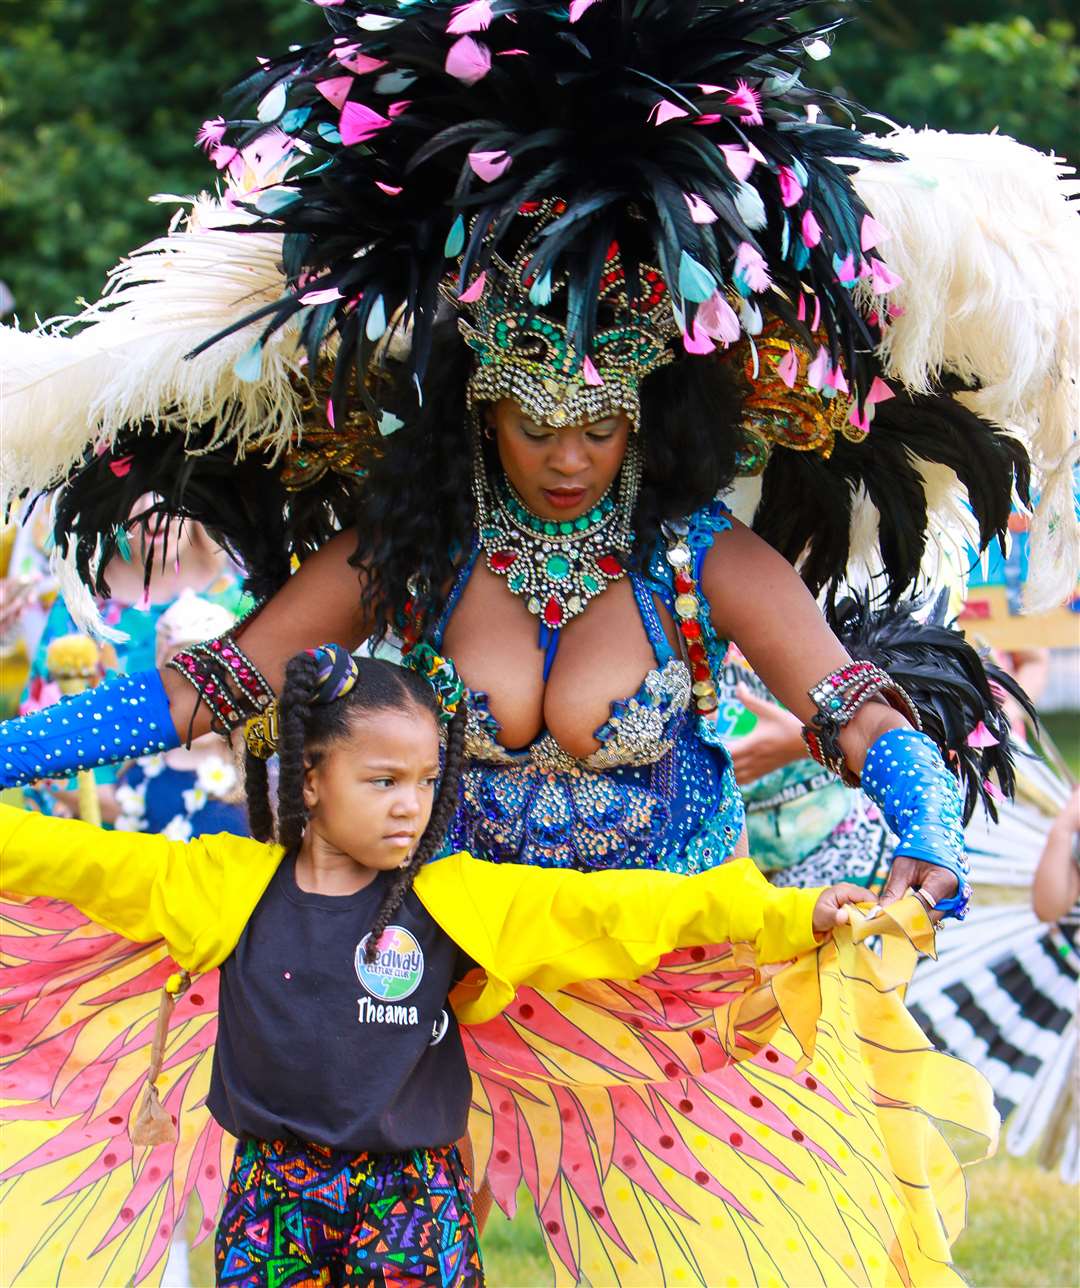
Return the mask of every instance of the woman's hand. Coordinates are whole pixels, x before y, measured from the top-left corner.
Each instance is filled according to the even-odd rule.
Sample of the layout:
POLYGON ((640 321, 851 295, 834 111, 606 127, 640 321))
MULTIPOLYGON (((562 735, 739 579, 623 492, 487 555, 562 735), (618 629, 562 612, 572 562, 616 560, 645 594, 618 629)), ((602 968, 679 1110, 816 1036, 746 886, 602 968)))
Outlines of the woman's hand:
POLYGON ((825 889, 819 897, 814 908, 812 922, 814 932, 820 936, 832 932, 837 926, 847 924, 849 920, 849 905, 861 903, 876 904, 876 901, 867 889, 847 882, 836 884, 825 889))
POLYGON ((757 724, 749 734, 727 741, 737 783, 746 785, 787 764, 805 757, 806 752, 801 735, 801 722, 795 715, 771 701, 756 697, 747 685, 740 683, 736 688, 736 697, 757 719, 757 724))

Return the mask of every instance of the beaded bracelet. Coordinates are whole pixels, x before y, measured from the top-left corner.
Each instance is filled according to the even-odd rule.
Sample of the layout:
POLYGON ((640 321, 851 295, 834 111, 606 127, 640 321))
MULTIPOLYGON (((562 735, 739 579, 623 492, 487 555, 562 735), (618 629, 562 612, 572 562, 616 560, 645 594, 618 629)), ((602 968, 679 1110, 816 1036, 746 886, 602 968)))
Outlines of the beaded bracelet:
POLYGON ((240 694, 261 710, 274 700, 274 691, 260 671, 228 634, 211 641, 194 645, 189 651, 193 654, 204 657, 209 661, 216 661, 229 675, 240 694))
POLYGON ((167 665, 183 677, 195 690, 201 703, 205 702, 211 713, 211 728, 226 738, 241 725, 268 708, 274 701, 274 693, 267 680, 228 632, 214 640, 197 644, 176 654, 167 665))
POLYGON ((875 697, 881 697, 895 710, 904 716, 917 731, 922 731, 921 718, 909 695, 883 669, 868 661, 853 661, 824 677, 807 693, 819 711, 811 723, 803 727, 802 736, 811 757, 837 775, 845 785, 854 788, 860 786, 860 777, 848 767, 839 739, 839 734, 865 703, 875 697))

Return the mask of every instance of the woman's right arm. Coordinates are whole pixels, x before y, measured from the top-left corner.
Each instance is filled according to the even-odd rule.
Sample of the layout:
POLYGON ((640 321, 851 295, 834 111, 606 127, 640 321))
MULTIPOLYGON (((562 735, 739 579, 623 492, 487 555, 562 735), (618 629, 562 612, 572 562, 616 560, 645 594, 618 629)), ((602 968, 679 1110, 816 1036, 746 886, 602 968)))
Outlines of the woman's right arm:
MULTIPOLYGON (((210 730, 210 713, 191 686, 171 669, 114 677, 103 684, 27 716, 14 718, 0 724, 0 787, 18 786, 44 777, 64 777, 76 771, 167 750, 210 730)), ((311 557, 250 622, 237 631, 236 640, 274 689, 279 691, 288 659, 301 649, 333 641, 355 648, 372 630, 359 614, 360 584, 357 572, 347 563, 354 544, 353 534, 344 531, 311 557)))
MULTIPOLYGON (((374 624, 363 620, 360 611, 361 576, 347 561, 356 544, 353 531, 341 532, 307 560, 254 617, 232 636, 274 689, 280 691, 287 662, 298 651, 333 641, 354 649, 373 632, 374 624)), ((185 741, 190 727, 193 738, 210 730, 210 716, 205 704, 198 704, 195 690, 174 670, 161 672, 172 720, 179 737, 185 741)))

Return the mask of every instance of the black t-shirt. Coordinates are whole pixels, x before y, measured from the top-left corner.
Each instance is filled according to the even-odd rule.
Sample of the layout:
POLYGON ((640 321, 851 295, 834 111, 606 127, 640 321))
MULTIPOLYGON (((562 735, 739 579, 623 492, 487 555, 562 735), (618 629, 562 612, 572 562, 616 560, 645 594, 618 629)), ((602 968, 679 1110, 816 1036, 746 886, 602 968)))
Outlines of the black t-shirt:
POLYGON ((363 962, 363 945, 393 873, 381 873, 368 887, 352 896, 325 896, 302 891, 296 884, 294 860, 281 863, 221 972, 219 1026, 208 1103, 216 1120, 234 1136, 264 1139, 296 1138, 351 1152, 397 1152, 449 1144, 465 1134, 471 1081, 457 1023, 446 999, 451 986, 470 964, 410 892, 381 938, 378 962, 363 962))

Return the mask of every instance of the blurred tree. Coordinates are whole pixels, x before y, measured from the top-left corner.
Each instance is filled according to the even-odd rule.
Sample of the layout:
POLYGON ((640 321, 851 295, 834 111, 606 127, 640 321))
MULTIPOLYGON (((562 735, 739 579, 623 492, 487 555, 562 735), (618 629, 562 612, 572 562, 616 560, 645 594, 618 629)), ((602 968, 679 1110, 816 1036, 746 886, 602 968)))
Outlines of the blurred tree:
POLYGON ((1080 116, 1080 50, 1075 23, 1076 7, 1070 0, 1025 0, 1023 7, 1000 0, 871 0, 862 4, 834 3, 827 6, 836 15, 855 19, 837 34, 832 57, 818 66, 817 84, 841 92, 901 124, 974 132, 997 129, 1037 148, 1075 157, 1077 146, 1076 122, 1080 116))
POLYGON ((21 320, 70 311, 77 297, 96 297, 105 271, 123 254, 164 229, 172 208, 149 205, 145 198, 159 192, 186 194, 211 185, 216 174, 193 142, 200 121, 220 110, 222 92, 252 68, 255 54, 275 51, 322 28, 322 14, 296 0, 40 0, 32 5, 0 0, 0 276, 12 291, 21 320))

